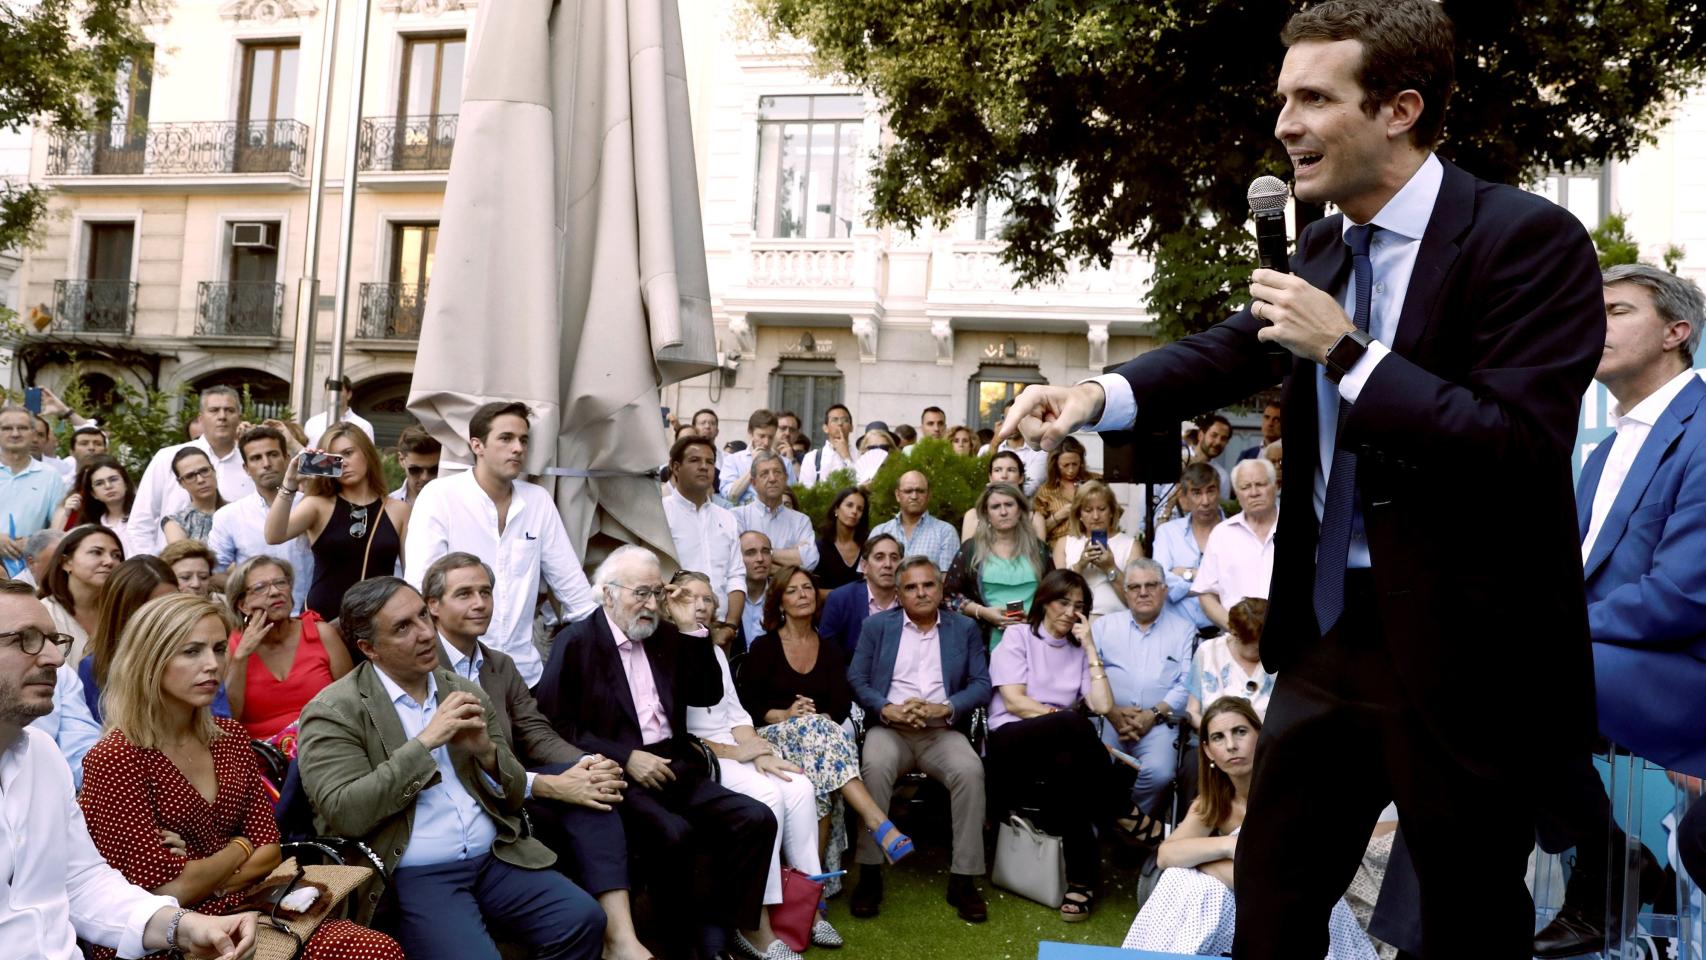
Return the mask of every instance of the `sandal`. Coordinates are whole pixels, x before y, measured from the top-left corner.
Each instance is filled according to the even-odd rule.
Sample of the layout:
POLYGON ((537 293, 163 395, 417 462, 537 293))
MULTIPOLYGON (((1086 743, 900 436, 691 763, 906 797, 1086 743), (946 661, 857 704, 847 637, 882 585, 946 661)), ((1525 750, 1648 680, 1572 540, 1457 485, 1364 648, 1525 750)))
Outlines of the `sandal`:
POLYGON ((1091 888, 1085 885, 1069 884, 1062 904, 1059 909, 1061 919, 1065 922, 1074 923, 1090 919, 1094 894, 1091 888))
POLYGON ((891 820, 886 820, 870 831, 879 845, 888 863, 893 865, 914 851, 914 845, 910 838, 897 829, 891 820), (882 838, 892 832, 894 837, 887 841, 882 838))
POLYGON ((1134 805, 1130 812, 1125 816, 1116 820, 1114 826, 1118 835, 1129 844, 1145 847, 1156 847, 1165 837, 1165 823, 1150 816, 1134 805))

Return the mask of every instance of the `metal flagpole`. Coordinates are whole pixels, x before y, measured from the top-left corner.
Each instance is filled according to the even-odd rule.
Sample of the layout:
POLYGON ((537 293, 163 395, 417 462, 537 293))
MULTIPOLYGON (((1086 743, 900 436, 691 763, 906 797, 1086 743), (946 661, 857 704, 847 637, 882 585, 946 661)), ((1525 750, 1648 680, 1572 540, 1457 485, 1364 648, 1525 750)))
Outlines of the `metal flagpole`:
POLYGON ((319 105, 311 157, 309 199, 303 273, 298 286, 291 387, 291 402, 298 423, 306 423, 311 416, 315 392, 312 382, 319 294, 318 264, 320 227, 325 181, 325 166, 333 88, 338 19, 340 15, 340 0, 328 0, 323 28, 318 96, 319 105))
POLYGON ((355 38, 355 58, 346 130, 346 147, 338 249, 333 330, 327 381, 328 401, 326 409, 328 426, 338 422, 345 411, 342 381, 349 306, 349 287, 359 160, 358 146, 361 126, 368 34, 373 0, 360 0, 362 9, 355 38))

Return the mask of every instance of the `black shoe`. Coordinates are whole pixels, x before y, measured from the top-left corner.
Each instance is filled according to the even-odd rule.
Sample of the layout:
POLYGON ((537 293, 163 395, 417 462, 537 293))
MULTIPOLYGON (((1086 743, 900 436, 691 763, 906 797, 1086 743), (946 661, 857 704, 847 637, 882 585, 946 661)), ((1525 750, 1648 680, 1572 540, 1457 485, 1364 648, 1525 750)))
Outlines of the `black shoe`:
POLYGON ((1552 921, 1534 935, 1533 956, 1539 960, 1557 960, 1596 952, 1604 948, 1606 936, 1603 921, 1595 922, 1587 912, 1568 906, 1559 912, 1552 921))
POLYGON ((987 905, 976 886, 974 878, 968 875, 950 874, 946 899, 949 904, 955 907, 961 919, 971 923, 981 923, 987 920, 987 905))
POLYGON ((880 867, 866 864, 862 866, 857 884, 851 895, 850 904, 850 911, 853 917, 863 919, 873 918, 878 915, 883 897, 883 881, 880 867))

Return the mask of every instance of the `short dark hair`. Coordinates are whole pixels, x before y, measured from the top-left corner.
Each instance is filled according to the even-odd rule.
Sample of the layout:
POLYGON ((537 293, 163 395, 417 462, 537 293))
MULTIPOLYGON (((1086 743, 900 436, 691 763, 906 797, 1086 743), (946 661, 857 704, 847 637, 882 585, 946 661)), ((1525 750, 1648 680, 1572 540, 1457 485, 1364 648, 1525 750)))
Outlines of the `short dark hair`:
POLYGON ((94 435, 102 437, 103 440, 107 440, 106 432, 98 426, 92 423, 86 423, 75 428, 72 433, 73 440, 76 436, 87 435, 94 435))
POLYGON ((669 455, 669 463, 682 463, 688 449, 694 446, 703 446, 711 451, 713 459, 715 459, 716 451, 714 443, 708 439, 695 433, 680 437, 672 444, 669 455))
POLYGON ((943 579, 943 573, 931 557, 921 554, 914 554, 903 558, 896 572, 897 581, 901 578, 911 569, 921 566, 928 566, 936 575, 939 585, 943 579))
POLYGON ((427 455, 439 454, 442 450, 442 443, 431 436, 424 427, 417 424, 405 428, 400 434, 397 443, 397 451, 399 456, 412 454, 427 455))
POLYGON ((394 576, 376 576, 357 582, 344 593, 339 613, 338 624, 340 631, 350 638, 352 643, 366 640, 371 646, 375 628, 374 620, 379 612, 400 589, 414 590, 407 582, 394 576))
POLYGON ((1453 24, 1440 3, 1429 0, 1329 0, 1301 10, 1289 19, 1279 37, 1287 49, 1300 42, 1356 40, 1362 45, 1363 58, 1357 81, 1364 91, 1362 110, 1369 116, 1404 90, 1414 89, 1422 96, 1423 110, 1410 131, 1414 145, 1428 149, 1438 143, 1444 128, 1446 109, 1455 85, 1455 40, 1453 24))
POLYGON ((36 593, 36 588, 29 584, 18 580, 5 579, 0 581, 0 594, 7 594, 34 597, 36 593))
POLYGON ((175 453, 170 462, 170 468, 174 478, 178 478, 178 467, 179 463, 192 457, 201 457, 207 460, 210 467, 214 466, 211 456, 202 448, 187 444, 175 453))
POLYGON ((824 413, 823 421, 827 425, 830 414, 837 410, 841 410, 844 413, 851 419, 851 413, 850 408, 841 403, 834 403, 827 407, 824 413))
POLYGON ((1018 467, 1021 479, 1025 478, 1026 470, 1025 461, 1010 449, 1002 449, 996 451, 990 458, 988 470, 992 472, 995 463, 1002 459, 1011 459, 1018 467))
POLYGON ((240 459, 246 459, 246 447, 252 443, 267 440, 271 440, 277 442, 281 453, 288 451, 289 447, 282 432, 273 427, 262 425, 250 427, 240 435, 237 443, 240 459))
POLYGON ((899 424, 894 427, 890 434, 904 445, 910 445, 916 443, 918 439, 918 434, 916 429, 912 426, 908 424, 899 424))
POLYGON ((421 592, 424 598, 430 600, 441 600, 447 587, 448 575, 456 570, 475 567, 481 568, 495 587, 495 575, 491 567, 478 557, 470 553, 461 551, 453 551, 434 561, 427 569, 422 580, 421 592))
POLYGON ((781 419, 790 418, 795 421, 796 426, 800 426, 802 423, 800 416, 795 412, 791 410, 783 410, 775 412, 778 422, 778 426, 781 419))
POLYGON ((925 407, 921 413, 921 422, 924 417, 932 413, 940 415, 946 420, 945 411, 940 407, 932 405, 925 407))
MULTIPOLYGON (((1071 569, 1056 568, 1044 576, 1029 607, 1028 622, 1034 632, 1041 632, 1047 604, 1066 597, 1072 589, 1078 590, 1087 615, 1095 600, 1084 577, 1071 569)), ((1074 646, 1080 645, 1077 637, 1069 630, 1067 639, 1074 646)))
POLYGON ((510 415, 518 416, 524 420, 530 420, 531 410, 526 404, 519 401, 496 401, 479 406, 470 421, 470 440, 477 439, 483 442, 488 438, 492 424, 498 417, 510 415))
POLYGON ((768 427, 773 428, 778 427, 778 418, 776 414, 768 409, 760 408, 752 413, 748 418, 747 427, 748 432, 768 427))
POLYGON ((868 560, 875 547, 886 541, 892 543, 904 554, 904 548, 900 543, 897 536, 884 532, 872 535, 867 538, 861 548, 860 555, 862 559, 868 560))
POLYGON ((1264 403, 1263 408, 1265 410, 1269 408, 1277 409, 1283 412, 1284 408, 1284 404, 1283 399, 1277 397, 1268 400, 1264 403))
POLYGON ((1225 416, 1217 412, 1208 414, 1198 419, 1196 422, 1199 429, 1205 431, 1216 424, 1223 424, 1230 430, 1232 427, 1230 420, 1225 416))
MULTIPOLYGON (((1179 483, 1182 488, 1199 488, 1213 485, 1218 489, 1220 484, 1219 475, 1211 465, 1205 462, 1189 463, 1182 469, 1179 483)), ((1218 491, 1225 494, 1230 491, 1218 491)))
POLYGON ((689 422, 696 421, 702 415, 708 414, 714 419, 721 421, 715 410, 711 408, 701 408, 692 415, 689 422))

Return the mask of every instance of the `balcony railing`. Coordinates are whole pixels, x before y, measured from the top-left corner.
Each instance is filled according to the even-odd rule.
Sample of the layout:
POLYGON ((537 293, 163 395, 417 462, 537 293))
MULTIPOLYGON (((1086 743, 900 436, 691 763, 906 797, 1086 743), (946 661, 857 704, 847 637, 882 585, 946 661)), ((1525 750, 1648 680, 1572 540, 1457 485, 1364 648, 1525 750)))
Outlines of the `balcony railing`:
POLYGON ((50 141, 47 165, 48 176, 212 175, 254 173, 286 173, 301 177, 305 172, 309 146, 309 127, 296 120, 238 121, 148 124, 145 129, 118 124, 81 132, 55 132, 50 141))
POLYGON ((358 161, 363 171, 435 171, 448 170, 457 133, 458 115, 406 116, 367 118, 362 120, 358 144, 358 161))
POLYGON ((63 279, 54 281, 54 307, 51 329, 57 333, 88 333, 129 335, 133 332, 137 300, 138 283, 126 280, 63 279))
POLYGON ((197 336, 279 337, 281 328, 284 287, 282 283, 254 282, 204 282, 198 283, 196 332, 197 336))
POLYGON ((358 338, 379 340, 419 340, 427 292, 427 284, 401 283, 362 283, 359 290, 360 308, 358 338))

